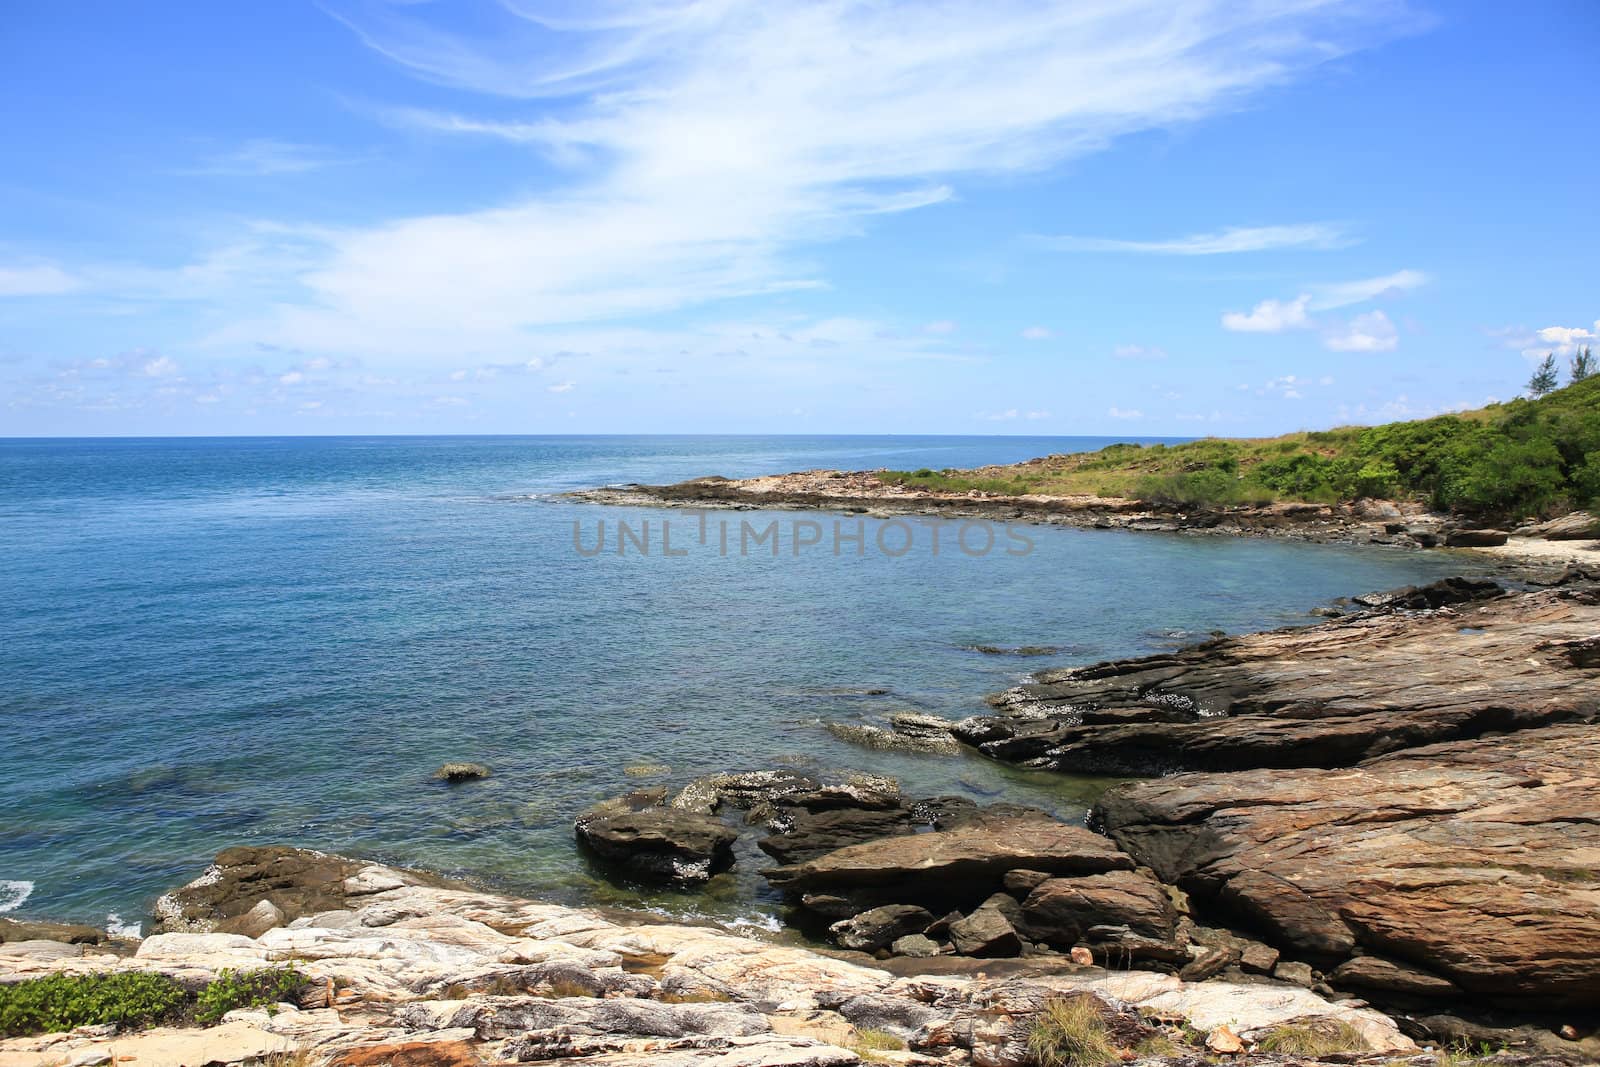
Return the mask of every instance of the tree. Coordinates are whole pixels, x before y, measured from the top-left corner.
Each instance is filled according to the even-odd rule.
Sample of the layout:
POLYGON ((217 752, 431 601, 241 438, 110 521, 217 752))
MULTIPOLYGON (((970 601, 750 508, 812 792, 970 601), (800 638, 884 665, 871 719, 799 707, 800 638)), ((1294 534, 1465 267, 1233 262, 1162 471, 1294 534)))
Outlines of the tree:
POLYGON ((1545 358, 1527 384, 1528 392, 1535 398, 1541 397, 1555 390, 1558 384, 1556 366, 1553 352, 1545 358))
POLYGON ((1582 351, 1574 354, 1571 361, 1569 371, 1569 384, 1573 384, 1586 379, 1596 372, 1595 364, 1589 347, 1587 345, 1582 351))

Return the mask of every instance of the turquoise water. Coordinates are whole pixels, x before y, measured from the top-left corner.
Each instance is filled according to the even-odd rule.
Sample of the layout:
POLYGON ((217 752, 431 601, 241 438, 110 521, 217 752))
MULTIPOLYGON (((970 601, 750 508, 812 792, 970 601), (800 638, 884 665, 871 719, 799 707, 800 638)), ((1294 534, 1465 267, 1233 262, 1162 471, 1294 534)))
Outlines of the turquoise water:
MULTIPOLYGON (((957 717, 983 710, 982 697, 1038 667, 1149 652, 1216 629, 1235 631, 1308 621, 1306 610, 1337 596, 1460 573, 1462 562, 1445 554, 1030 527, 1031 554, 952 552, 953 523, 935 556, 925 523, 904 556, 876 551, 876 523, 866 523, 867 552, 790 546, 724 556, 691 540, 687 514, 567 503, 551 494, 597 484, 828 467, 965 466, 1103 446, 1090 438, 533 437, 0 441, 0 717, 7 742, 0 831, 0 910, 66 919, 139 921, 157 892, 191 878, 214 852, 233 843, 287 841, 442 870, 547 899, 635 902, 589 872, 571 844, 571 817, 586 803, 643 784, 783 763, 892 773, 911 791, 1021 800, 1077 818, 1104 783, 1009 770, 975 757, 912 756, 863 750, 834 739, 820 724, 912 708, 957 717), (615 522, 681 522, 685 556, 615 554, 615 522), (481 759, 496 771, 488 782, 452 788, 429 780, 444 759, 481 759), (978 654, 971 644, 1059 646, 1044 660, 978 654), (611 523, 608 552, 586 558, 573 545, 592 547, 600 519, 611 523), (672 768, 664 779, 627 777, 623 767, 648 761, 672 768)), ((770 913, 750 854, 703 898, 653 894, 644 901, 670 911, 757 916, 770 913)), ((717 513, 733 523, 767 515, 717 513)))

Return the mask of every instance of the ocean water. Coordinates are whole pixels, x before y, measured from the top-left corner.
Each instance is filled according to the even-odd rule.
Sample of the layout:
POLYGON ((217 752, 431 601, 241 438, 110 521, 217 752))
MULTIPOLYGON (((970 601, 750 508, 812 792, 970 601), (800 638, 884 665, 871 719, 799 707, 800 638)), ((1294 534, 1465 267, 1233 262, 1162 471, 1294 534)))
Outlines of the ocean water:
POLYGON ((291 842, 430 868, 545 899, 618 903, 767 923, 777 906, 754 873, 765 857, 746 848, 734 873, 695 896, 610 886, 575 851, 570 821, 586 803, 641 785, 680 784, 701 773, 782 765, 891 773, 913 794, 953 793, 1031 803, 1077 819, 1107 782, 1008 769, 975 756, 920 756, 865 750, 835 739, 822 725, 911 709, 958 717, 983 710, 982 698, 1039 668, 1149 652, 1207 634, 1308 622, 1307 610, 1338 596, 1473 570, 1457 555, 1029 526, 998 534, 988 553, 980 530, 949 522, 846 520, 835 555, 831 515, 713 512, 703 541, 691 514, 564 502, 554 494, 588 485, 823 468, 966 466, 1104 446, 1095 438, 725 437, 0 440, 0 713, 6 756, 0 808, 0 906, 17 915, 138 924, 158 892, 192 878, 218 849, 237 843, 291 842), (446 759, 481 760, 495 769, 490 780, 451 788, 429 777, 446 759), (776 519, 778 543, 739 553, 740 521, 759 533, 776 519), (972 646, 1056 646, 1046 658, 983 655, 972 646), (671 772, 635 778, 623 770, 649 762, 671 772), (675 555, 662 555, 661 523, 671 521, 675 555), (731 523, 728 553, 719 551, 721 523, 731 523), (619 521, 634 535, 617 553, 619 521))

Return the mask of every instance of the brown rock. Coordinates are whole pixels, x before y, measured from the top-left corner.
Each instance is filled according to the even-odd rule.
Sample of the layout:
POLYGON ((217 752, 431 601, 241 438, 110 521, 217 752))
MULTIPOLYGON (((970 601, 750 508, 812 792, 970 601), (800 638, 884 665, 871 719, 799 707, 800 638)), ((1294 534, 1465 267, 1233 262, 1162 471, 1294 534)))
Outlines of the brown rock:
POLYGON ((482 1062, 471 1043, 463 1041, 413 1041, 355 1047, 340 1053, 329 1062, 329 1067, 478 1067, 482 1062))
POLYGON ((1041 817, 1000 817, 973 820, 953 829, 890 838, 847 847, 810 861, 763 872, 773 885, 794 892, 836 891, 891 886, 907 901, 922 903, 951 899, 984 900, 997 888, 1006 872, 1020 867, 1060 874, 1086 874, 1133 867, 1132 861, 1108 840, 1088 830, 1041 817))
POLYGON ((733 863, 732 848, 738 833, 716 817, 685 808, 669 807, 661 803, 661 790, 637 792, 596 804, 580 814, 573 825, 579 841, 597 857, 635 879, 684 886, 698 886, 733 863))
POLYGON ((160 898, 155 905, 158 932, 212 931, 219 923, 243 915, 266 900, 288 921, 321 912, 343 910, 347 901, 345 881, 359 869, 359 864, 345 858, 284 846, 257 846, 229 848, 218 854, 208 875, 160 898))
POLYGON ((998 908, 985 906, 979 908, 970 915, 951 924, 949 934, 952 944, 959 954, 976 957, 1014 957, 1021 952, 1021 942, 1015 929, 998 908))
POLYGON ((1207 1049, 1214 1053, 1226 1055, 1232 1055, 1242 1053, 1245 1047, 1243 1041, 1225 1024, 1213 1029, 1208 1035, 1205 1043, 1207 1049))
MULTIPOLYGON (((1143 774, 1185 769, 1230 770, 1269 767, 1340 767, 1404 748, 1562 722, 1591 720, 1600 714, 1600 692, 1587 668, 1565 651, 1600 630, 1600 603, 1550 590, 1455 604, 1452 610, 1422 614, 1394 613, 1394 607, 1435 606, 1450 599, 1432 585, 1386 599, 1384 613, 1367 612, 1310 627, 1226 638, 1174 653, 1039 674, 1037 681, 991 698, 1001 714, 964 720, 956 734, 993 758, 1068 772, 1143 774), (1106 721, 1107 711, 1153 708, 1180 721, 1106 721)), ((1479 585, 1463 580, 1454 596, 1471 597, 1479 585)))
POLYGON ((1459 995, 1460 989, 1449 980, 1424 970, 1377 956, 1367 955, 1353 958, 1338 967, 1330 976, 1333 984, 1338 987, 1389 991, 1423 997, 1451 997, 1459 995))
MULTIPOLYGON (((1600 1006, 1600 844, 1600 774, 1600 725, 1568 725, 1438 745, 1387 756, 1348 770, 1255 771, 1221 775, 1190 774, 1115 788, 1102 799, 1095 816, 1130 853, 1212 906, 1226 901, 1251 918, 1268 939, 1335 961, 1354 943, 1371 955, 1419 961, 1466 992, 1539 1007, 1600 1006)), ((1395 971, 1396 991, 1414 992, 1414 977, 1395 971)), ((1370 963, 1357 971, 1376 983, 1384 975, 1370 963)))
POLYGON ((1176 915, 1162 886, 1143 872, 1113 871, 1102 874, 1068 878, 1053 878, 1038 885, 1022 904, 1021 931, 1030 939, 1066 948, 1081 940, 1086 930, 1097 925, 1122 925, 1143 936, 1163 940, 1172 937, 1176 915))

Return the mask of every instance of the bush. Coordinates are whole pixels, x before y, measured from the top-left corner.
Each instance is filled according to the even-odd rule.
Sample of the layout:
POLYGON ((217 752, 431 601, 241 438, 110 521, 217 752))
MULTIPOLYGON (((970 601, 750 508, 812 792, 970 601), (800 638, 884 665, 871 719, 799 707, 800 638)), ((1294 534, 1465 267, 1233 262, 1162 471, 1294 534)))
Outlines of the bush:
POLYGON ((1028 1038, 1030 1061, 1040 1067, 1104 1067, 1121 1062, 1094 996, 1086 994, 1047 1002, 1034 1023, 1028 1038))
POLYGON ((291 964, 287 967, 243 971, 223 970, 196 995, 195 1016, 201 1023, 212 1023, 221 1019, 227 1012, 241 1008, 268 1006, 282 1001, 295 999, 307 985, 307 979, 291 964))
POLYGON ((1302 1025, 1284 1025, 1271 1030, 1259 1039, 1258 1051, 1294 1056, 1318 1057, 1341 1053, 1359 1053, 1371 1051, 1361 1033, 1349 1024, 1338 1020, 1319 1020, 1302 1025))
POLYGON ((126 1027, 147 1026, 177 1014, 187 1001, 185 990, 174 980, 161 974, 141 972, 121 972, 103 974, 73 975, 59 974, 0 986, 0 1034, 13 1035, 67 1031, 79 1026, 111 1023, 126 1027))

